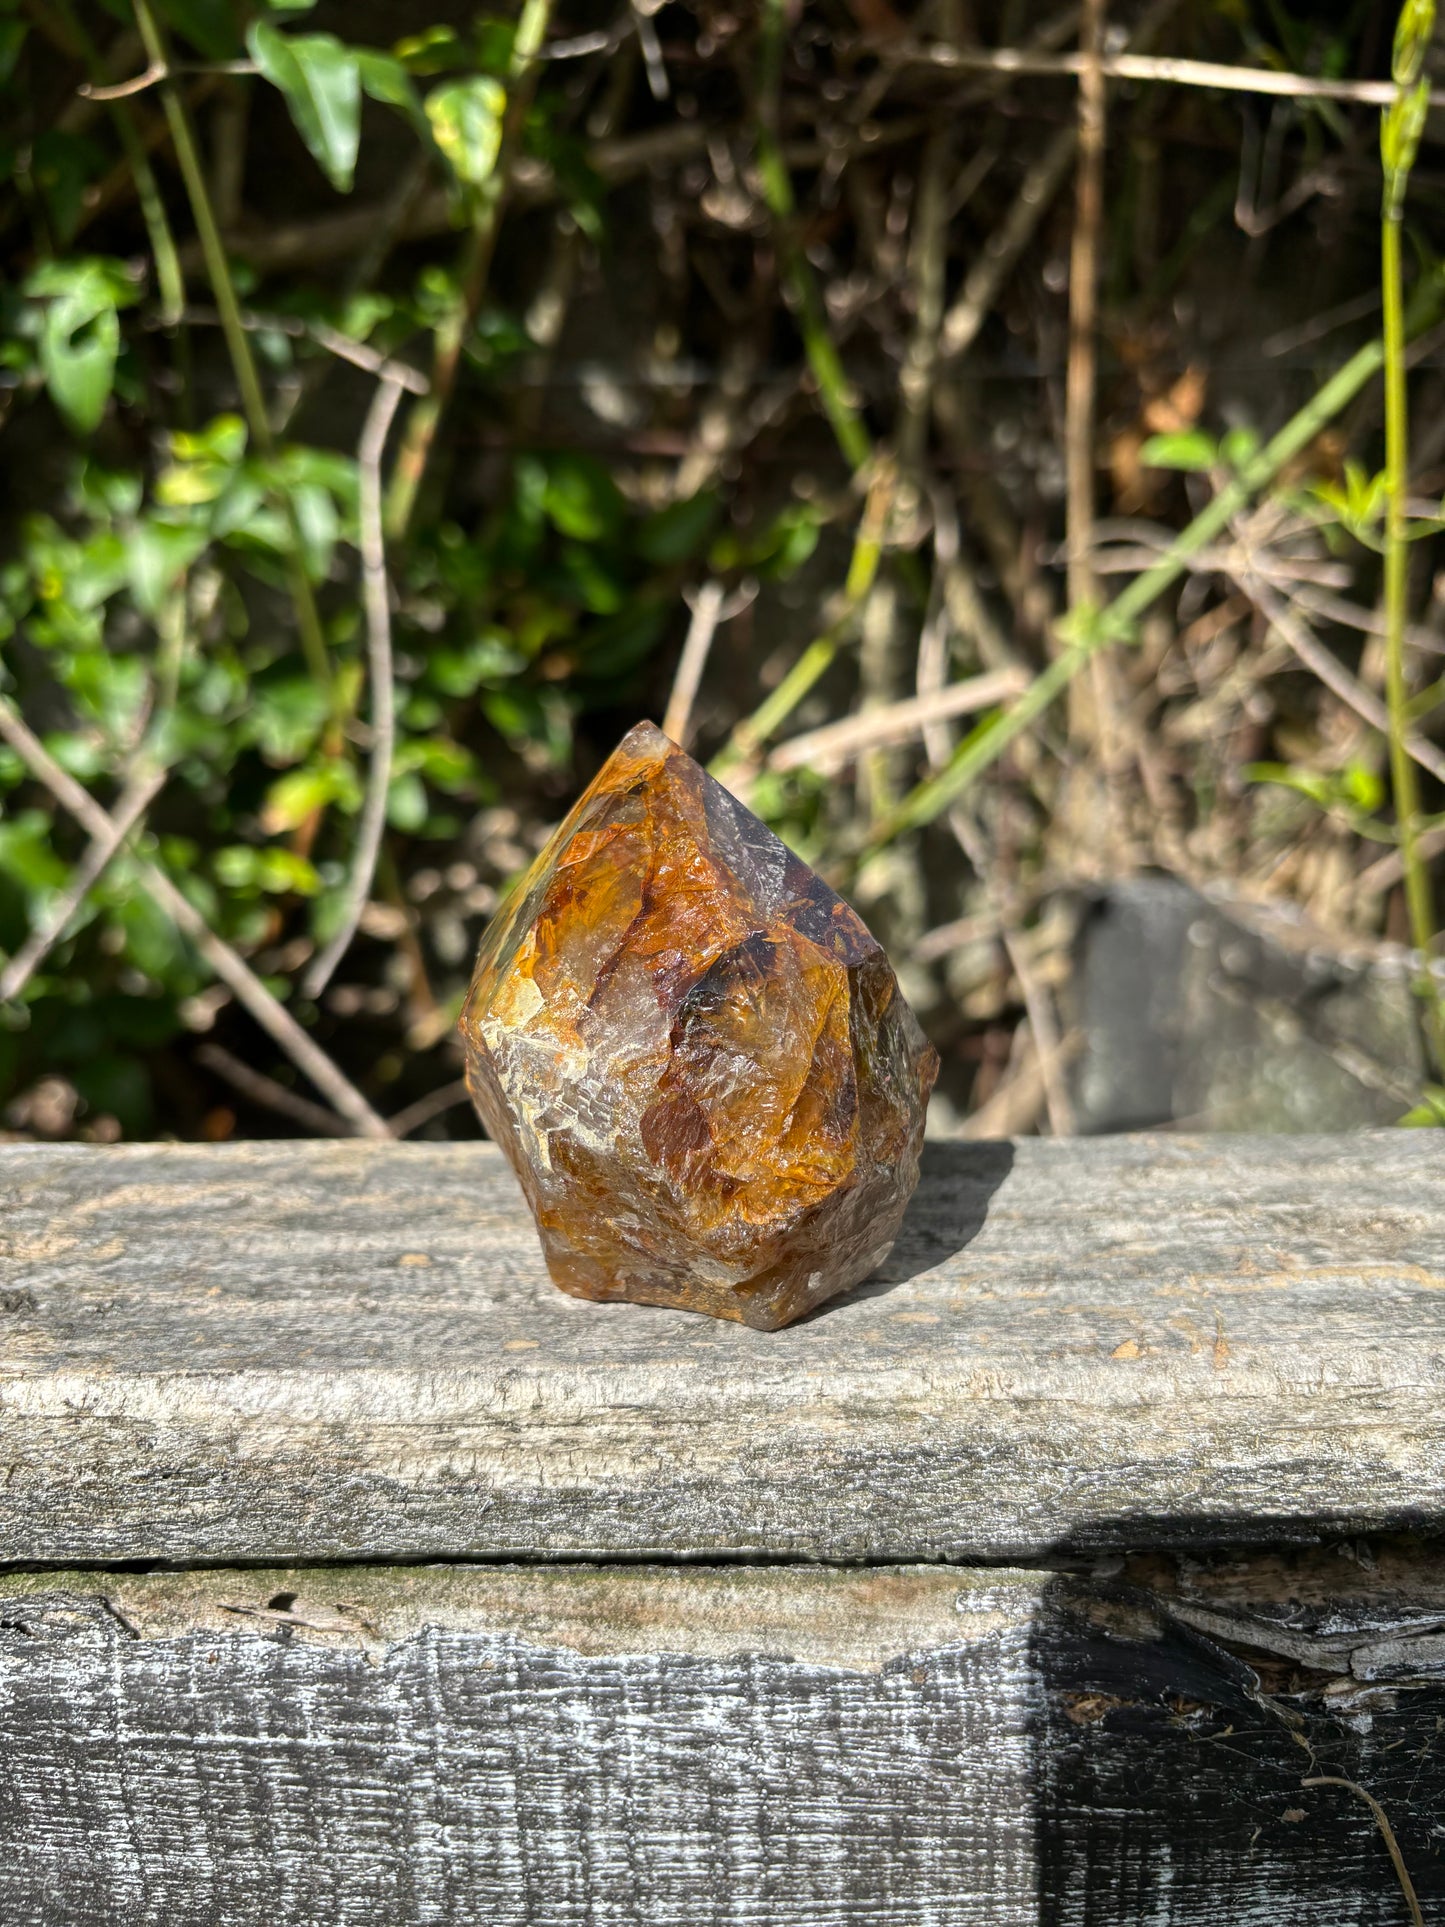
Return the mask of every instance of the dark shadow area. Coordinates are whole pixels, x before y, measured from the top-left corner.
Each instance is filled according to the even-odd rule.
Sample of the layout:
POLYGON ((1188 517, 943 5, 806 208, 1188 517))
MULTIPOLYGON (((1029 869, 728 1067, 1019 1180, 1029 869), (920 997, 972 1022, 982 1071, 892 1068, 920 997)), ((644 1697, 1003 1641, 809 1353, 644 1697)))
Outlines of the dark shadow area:
POLYGON ((1013 1167, 1014 1147, 1004 1140, 965 1143, 930 1142, 923 1145, 919 1181, 890 1255, 866 1282, 821 1307, 813 1316, 823 1316, 838 1306, 879 1295, 949 1259, 977 1236, 986 1222, 990 1203, 1013 1167))
POLYGON ((1361 1540, 1321 1526, 1312 1545, 1265 1551, 1240 1522, 1120 1522, 1115 1541, 1148 1547, 1051 1580, 1032 1637, 1034 1797, 1040 1921, 1052 1927, 1117 1927, 1126 1920, 1189 1927, 1268 1921, 1272 1927, 1400 1927, 1413 1917, 1367 1792, 1387 1815, 1426 1920, 1445 1919, 1445 1590, 1445 1538, 1439 1532, 1361 1540), (1181 1555, 1157 1550, 1163 1544, 1212 1539, 1219 1550, 1181 1555), (1352 1784, 1303 1785, 1319 1777, 1352 1784))

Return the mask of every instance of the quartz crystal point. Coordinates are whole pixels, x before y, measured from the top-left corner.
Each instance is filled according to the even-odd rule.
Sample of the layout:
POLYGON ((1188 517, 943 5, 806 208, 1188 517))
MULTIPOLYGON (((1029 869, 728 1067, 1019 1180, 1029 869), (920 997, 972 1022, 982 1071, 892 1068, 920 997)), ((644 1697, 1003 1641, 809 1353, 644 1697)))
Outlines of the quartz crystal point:
POLYGON ((773 1330, 868 1276, 888 1252, 916 1183, 926 1104, 939 1067, 881 948, 852 909, 725 789, 651 723, 628 733, 486 930, 461 1020, 470 1090, 483 1121, 514 1167, 533 1211, 553 1281, 570 1295, 687 1308, 773 1330))

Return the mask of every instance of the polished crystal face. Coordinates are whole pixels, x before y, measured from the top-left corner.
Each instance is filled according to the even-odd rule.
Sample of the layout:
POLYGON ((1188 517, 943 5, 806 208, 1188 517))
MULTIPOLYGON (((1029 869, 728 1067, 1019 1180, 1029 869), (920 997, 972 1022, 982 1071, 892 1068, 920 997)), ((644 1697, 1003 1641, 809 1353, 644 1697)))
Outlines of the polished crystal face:
POLYGON ((522 1182, 554 1281, 574 1296, 681 1307, 771 1330, 866 1277, 888 1252, 917 1179, 924 1115, 939 1063, 902 996, 886 956, 856 914, 730 793, 650 723, 629 732, 486 931, 461 1021, 473 1101, 522 1182))

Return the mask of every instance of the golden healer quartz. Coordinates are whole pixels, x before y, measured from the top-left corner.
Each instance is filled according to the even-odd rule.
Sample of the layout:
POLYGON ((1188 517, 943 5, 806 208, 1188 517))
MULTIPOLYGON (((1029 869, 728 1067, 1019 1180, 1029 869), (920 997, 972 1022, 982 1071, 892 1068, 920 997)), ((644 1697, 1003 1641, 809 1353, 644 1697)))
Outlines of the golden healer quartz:
POLYGON ((486 930, 461 1020, 470 1090, 484 1123, 513 1166, 535 1216, 551 1277, 570 1295, 685 1308, 774 1330, 866 1277, 888 1253, 917 1180, 925 1110, 939 1062, 902 995, 885 954, 853 910, 718 782, 650 723, 628 733, 486 930))

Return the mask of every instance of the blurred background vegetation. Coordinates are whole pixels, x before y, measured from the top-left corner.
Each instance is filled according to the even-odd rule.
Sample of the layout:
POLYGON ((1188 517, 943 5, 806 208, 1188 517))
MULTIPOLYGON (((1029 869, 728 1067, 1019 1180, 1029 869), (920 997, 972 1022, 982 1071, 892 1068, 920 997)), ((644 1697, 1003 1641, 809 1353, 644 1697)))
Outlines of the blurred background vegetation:
POLYGON ((1445 851, 1445 573, 1437 573, 1445 430, 1440 251, 1445 169, 1430 85, 1445 66, 1430 6, 1377 4, 825 0, 682 4, 528 0, 512 15, 423 0, 0 0, 6 271, 0 313, 0 1124, 12 1135, 93 1140, 337 1132, 473 1135, 452 1031, 479 930, 580 787, 639 715, 661 719, 863 909, 945 1058, 934 1127, 964 1133, 1146 1127, 1315 1128, 1445 1120, 1431 874, 1445 851))

